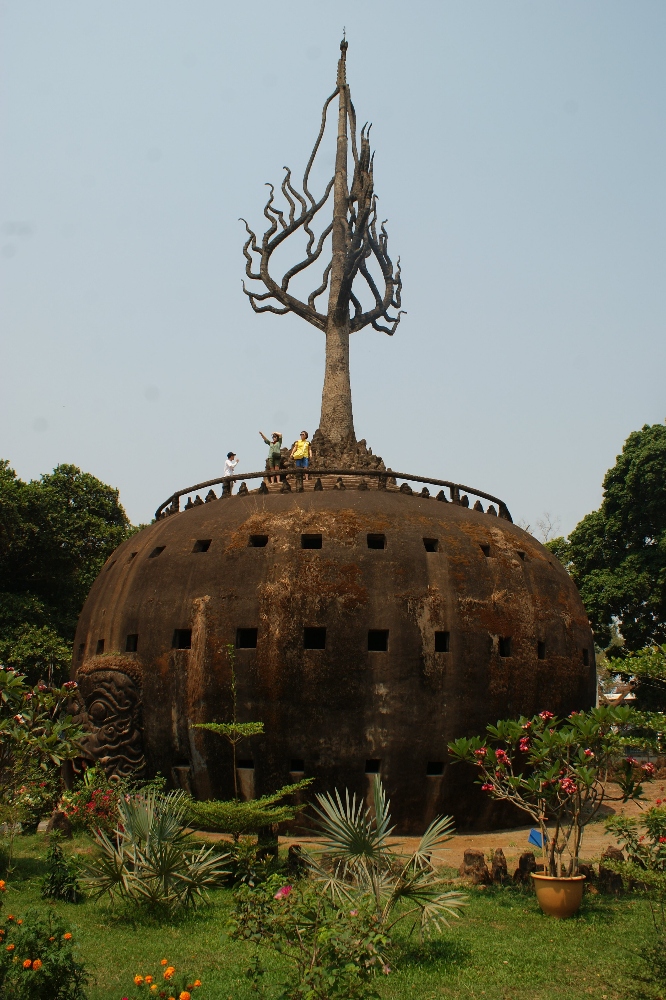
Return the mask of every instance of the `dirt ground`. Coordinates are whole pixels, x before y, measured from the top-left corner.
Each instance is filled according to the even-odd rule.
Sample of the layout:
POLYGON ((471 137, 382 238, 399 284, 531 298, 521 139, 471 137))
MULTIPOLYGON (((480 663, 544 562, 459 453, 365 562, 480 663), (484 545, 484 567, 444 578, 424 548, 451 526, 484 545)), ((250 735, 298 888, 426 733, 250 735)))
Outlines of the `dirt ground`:
MULTIPOLYGON (((502 848, 507 859, 509 871, 522 853, 531 850, 538 856, 540 851, 528 843, 529 832, 534 824, 527 824, 523 826, 489 832, 456 834, 439 855, 441 865, 458 868, 462 862, 464 851, 470 848, 483 851, 486 857, 497 848, 502 848)), ((616 845, 615 838, 605 832, 603 820, 614 813, 636 816, 655 803, 656 799, 666 798, 666 780, 661 779, 644 786, 644 798, 640 804, 636 802, 621 803, 615 802, 601 807, 600 818, 589 824, 584 832, 581 854, 581 859, 590 860, 599 856, 608 845, 616 845)), ((420 838, 415 837, 395 837, 389 842, 405 853, 415 850, 420 838)), ((279 837, 280 846, 285 848, 295 843, 316 845, 318 837, 279 837)), ((223 835, 203 834, 209 840, 231 839, 223 835)), ((618 790, 610 786, 609 795, 616 795, 618 790)))

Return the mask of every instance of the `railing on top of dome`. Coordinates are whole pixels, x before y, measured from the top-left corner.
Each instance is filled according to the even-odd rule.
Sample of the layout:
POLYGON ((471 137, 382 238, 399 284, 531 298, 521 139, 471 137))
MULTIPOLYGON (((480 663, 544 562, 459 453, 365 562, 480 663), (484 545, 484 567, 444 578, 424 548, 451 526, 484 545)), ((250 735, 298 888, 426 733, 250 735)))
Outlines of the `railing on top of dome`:
POLYGON ((210 488, 204 500, 197 494, 193 502, 190 496, 184 510, 191 509, 209 502, 232 497, 233 483, 240 481, 241 485, 236 496, 249 495, 247 480, 260 479, 261 483, 255 495, 276 492, 268 488, 267 481, 279 477, 280 493, 303 492, 307 489, 317 491, 325 489, 348 489, 342 477, 357 477, 359 481, 356 488, 360 490, 369 489, 366 479, 377 479, 377 489, 388 489, 425 498, 432 496, 426 484, 418 493, 410 487, 409 482, 427 484, 441 488, 434 499, 466 507, 470 506, 468 494, 478 498, 473 505, 473 509, 494 516, 498 516, 512 522, 510 513, 505 503, 497 497, 464 485, 432 478, 396 472, 390 469, 356 469, 314 468, 304 469, 290 468, 229 475, 203 482, 173 493, 156 511, 154 519, 158 520, 180 512, 180 497, 210 488), (333 485, 324 487, 321 477, 339 477, 333 485), (219 498, 211 487, 222 484, 222 491, 219 498), (485 512, 480 498, 491 502, 485 512), (444 494, 444 487, 450 490, 450 499, 444 494), (399 488, 396 480, 404 480, 399 488), (303 485, 307 476, 308 486, 303 485))

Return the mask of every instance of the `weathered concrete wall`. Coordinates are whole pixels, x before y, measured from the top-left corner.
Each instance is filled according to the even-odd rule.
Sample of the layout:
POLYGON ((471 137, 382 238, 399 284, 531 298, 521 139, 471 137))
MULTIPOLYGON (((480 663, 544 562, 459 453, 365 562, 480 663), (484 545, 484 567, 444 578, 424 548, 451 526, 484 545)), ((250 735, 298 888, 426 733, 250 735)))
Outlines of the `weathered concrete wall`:
MULTIPOLYGON (((257 649, 236 649, 240 720, 262 720, 267 733, 242 746, 238 757, 254 759, 253 791, 260 795, 288 782, 293 760, 304 760, 306 774, 317 776, 316 790, 346 787, 367 794, 366 760, 378 759, 400 832, 419 832, 439 812, 453 813, 460 827, 490 823, 489 804, 469 783, 469 771, 447 763, 447 741, 476 733, 498 718, 548 709, 562 714, 594 704, 595 688, 593 640, 577 590, 558 561, 531 536, 509 522, 448 503, 390 491, 349 491, 233 497, 196 507, 152 525, 120 546, 104 567, 83 609, 77 632, 73 673, 89 680, 113 660, 113 669, 140 681, 144 751, 148 772, 190 768, 191 787, 200 797, 228 797, 232 794, 230 752, 218 737, 189 729, 190 722, 230 719, 230 663, 224 646, 235 642, 238 628, 257 628, 257 649), (303 649, 303 628, 326 627, 326 649, 303 649), (387 652, 368 652, 368 629, 389 630, 387 652), (191 649, 172 648, 175 629, 191 629, 191 649), (322 549, 301 548, 302 533, 322 533, 322 549), (449 652, 435 652, 435 632, 449 632, 449 652), (368 549, 367 533, 386 535, 386 549, 368 549), (266 547, 250 547, 249 535, 268 535, 266 547), (426 775, 427 764, 444 763, 443 775, 426 775), (212 540, 207 552, 193 552, 197 540, 212 540), (510 656, 500 656, 500 639, 510 639, 510 656), (437 539, 437 551, 427 552, 422 539, 437 539), (127 651, 128 636, 138 636, 136 651, 127 651), (544 659, 538 659, 538 643, 545 643, 544 659)), ((96 705, 97 723, 117 735, 125 724, 122 717, 103 719, 104 706, 96 705)))

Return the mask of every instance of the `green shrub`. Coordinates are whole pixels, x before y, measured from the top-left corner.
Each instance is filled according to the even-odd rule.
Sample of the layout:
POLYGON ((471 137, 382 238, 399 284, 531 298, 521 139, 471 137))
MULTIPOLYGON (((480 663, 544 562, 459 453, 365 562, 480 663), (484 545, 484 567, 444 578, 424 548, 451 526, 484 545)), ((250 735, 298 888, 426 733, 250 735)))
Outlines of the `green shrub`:
MULTIPOLYGON (((377 973, 390 974, 387 956, 390 940, 373 908, 361 899, 346 899, 340 903, 333 902, 315 887, 306 883, 296 886, 282 885, 279 876, 274 876, 255 888, 242 884, 234 895, 235 908, 230 926, 231 936, 269 946, 287 958, 289 971, 280 996, 288 1000, 366 1000, 379 996, 373 984, 377 973)), ((247 971, 255 992, 263 993, 264 970, 258 950, 247 971)))
POLYGON ((62 920, 52 913, 45 914, 38 911, 28 911, 23 921, 8 917, 0 927, 3 944, 0 948, 0 1000, 86 1000, 85 988, 90 978, 84 966, 75 956, 73 948, 73 937, 62 920))
POLYGON ((314 779, 308 778, 297 783, 286 786, 271 794, 247 801, 233 800, 210 800, 201 802, 191 801, 189 807, 190 823, 199 829, 207 831, 229 833, 236 837, 256 833, 264 827, 291 821, 306 805, 278 804, 283 798, 309 786, 314 779))
POLYGON ((61 900, 72 903, 78 903, 84 898, 78 881, 79 867, 73 859, 66 858, 59 843, 58 835, 53 835, 47 857, 47 876, 42 880, 41 893, 42 897, 61 900))
POLYGON ((182 907, 193 907, 206 898, 207 888, 220 884, 228 872, 220 866, 226 856, 215 852, 214 848, 193 848, 187 829, 188 797, 182 792, 161 793, 152 788, 131 796, 121 797, 117 804, 117 826, 113 840, 103 831, 95 832, 95 838, 102 855, 86 866, 86 883, 95 899, 104 895, 171 912, 182 907))

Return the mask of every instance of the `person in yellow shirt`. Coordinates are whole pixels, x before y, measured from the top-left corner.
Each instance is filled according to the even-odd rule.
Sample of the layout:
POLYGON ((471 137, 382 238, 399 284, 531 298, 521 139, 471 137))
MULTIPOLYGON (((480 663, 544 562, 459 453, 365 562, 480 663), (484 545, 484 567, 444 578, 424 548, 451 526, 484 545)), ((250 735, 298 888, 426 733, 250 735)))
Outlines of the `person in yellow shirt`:
POLYGON ((307 431, 301 431, 299 440, 293 446, 290 455, 294 460, 297 468, 308 468, 311 456, 311 448, 307 431))

